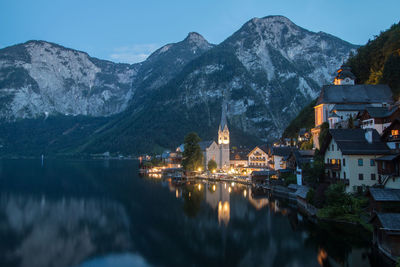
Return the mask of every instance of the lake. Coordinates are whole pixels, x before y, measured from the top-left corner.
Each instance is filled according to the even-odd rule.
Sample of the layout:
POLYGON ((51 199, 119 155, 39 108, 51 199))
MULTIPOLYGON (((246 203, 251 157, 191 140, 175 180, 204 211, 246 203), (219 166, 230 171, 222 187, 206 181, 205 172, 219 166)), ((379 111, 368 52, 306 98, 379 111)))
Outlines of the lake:
POLYGON ((197 181, 184 185, 175 184, 167 179, 138 177, 138 161, 117 161, 45 160, 43 166, 39 160, 0 160, 0 266, 25 266, 29 267, 62 266, 98 266, 102 267, 115 266, 368 266, 374 265, 371 250, 361 231, 328 225, 315 225, 309 222, 288 201, 259 196, 250 187, 233 183, 208 183, 197 181))

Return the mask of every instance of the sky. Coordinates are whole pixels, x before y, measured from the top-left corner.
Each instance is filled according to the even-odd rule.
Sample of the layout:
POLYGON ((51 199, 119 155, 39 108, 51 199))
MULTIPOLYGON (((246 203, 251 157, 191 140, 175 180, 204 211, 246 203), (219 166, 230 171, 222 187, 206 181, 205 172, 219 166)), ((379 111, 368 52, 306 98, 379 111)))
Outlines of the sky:
POLYGON ((299 26, 315 32, 322 31, 329 33, 349 42, 362 45, 392 25, 400 21, 400 0, 339 0, 335 1, 321 0, 182 0, 111 0, 107 1, 99 0, 0 0, 0 48, 32 40, 43 40, 56 43, 71 48, 87 52, 91 56, 112 61, 131 63, 143 61, 152 52, 163 45, 183 40, 189 32, 197 32, 204 36, 211 43, 218 44, 235 32, 246 22, 255 17, 264 17, 270 15, 282 15, 287 17, 299 26))

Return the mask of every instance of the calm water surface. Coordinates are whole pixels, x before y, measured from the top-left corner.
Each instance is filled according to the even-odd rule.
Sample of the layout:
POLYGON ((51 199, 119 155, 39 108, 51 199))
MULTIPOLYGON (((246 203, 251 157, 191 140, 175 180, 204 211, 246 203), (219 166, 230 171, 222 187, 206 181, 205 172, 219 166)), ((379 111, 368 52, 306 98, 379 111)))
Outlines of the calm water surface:
POLYGON ((208 183, 197 182, 184 186, 175 184, 167 180, 138 177, 137 161, 90 161, 46 160, 42 167, 40 160, 1 160, 0 165, 0 266, 25 266, 29 267, 64 266, 262 266, 371 266, 369 246, 359 234, 351 234, 358 231, 351 230, 344 234, 328 226, 316 226, 308 222, 284 201, 254 195, 250 187, 228 183, 208 183))

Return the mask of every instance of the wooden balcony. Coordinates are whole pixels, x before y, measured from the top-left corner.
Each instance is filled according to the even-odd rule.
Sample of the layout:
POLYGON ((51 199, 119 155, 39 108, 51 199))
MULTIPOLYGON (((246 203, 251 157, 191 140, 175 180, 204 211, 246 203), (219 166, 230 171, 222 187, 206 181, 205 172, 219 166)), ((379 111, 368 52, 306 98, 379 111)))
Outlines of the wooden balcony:
POLYGON ((341 169, 341 164, 325 164, 325 168, 328 169, 332 170, 333 171, 340 171, 341 169))

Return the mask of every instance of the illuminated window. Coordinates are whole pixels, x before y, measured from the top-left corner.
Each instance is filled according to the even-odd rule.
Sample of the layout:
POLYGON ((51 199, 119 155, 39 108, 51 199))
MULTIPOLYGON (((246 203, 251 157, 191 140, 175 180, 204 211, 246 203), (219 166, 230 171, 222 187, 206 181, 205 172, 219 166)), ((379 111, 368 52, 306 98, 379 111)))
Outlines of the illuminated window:
POLYGON ((391 135, 399 135, 399 130, 391 130, 391 135))

